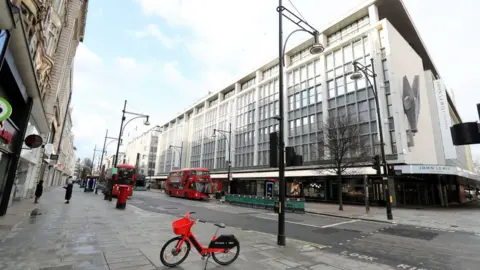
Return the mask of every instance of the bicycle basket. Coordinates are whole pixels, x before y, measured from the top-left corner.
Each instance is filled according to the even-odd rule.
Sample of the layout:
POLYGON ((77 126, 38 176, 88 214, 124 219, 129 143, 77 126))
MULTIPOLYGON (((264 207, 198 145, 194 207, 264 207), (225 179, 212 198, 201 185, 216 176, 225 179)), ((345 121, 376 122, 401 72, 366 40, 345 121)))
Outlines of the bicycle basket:
POLYGON ((176 235, 183 235, 187 234, 190 230, 193 224, 193 223, 190 219, 186 218, 182 218, 177 220, 172 223, 173 230, 176 235))

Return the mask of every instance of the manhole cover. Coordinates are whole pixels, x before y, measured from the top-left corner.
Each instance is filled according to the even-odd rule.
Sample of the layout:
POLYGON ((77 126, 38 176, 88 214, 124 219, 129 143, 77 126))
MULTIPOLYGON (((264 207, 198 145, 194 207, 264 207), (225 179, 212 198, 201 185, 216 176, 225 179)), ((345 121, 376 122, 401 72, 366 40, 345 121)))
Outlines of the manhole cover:
POLYGON ((390 228, 386 228, 380 233, 391 235, 410 238, 426 240, 429 241, 433 239, 437 236, 438 236, 438 233, 434 232, 417 229, 404 228, 398 227, 388 227, 390 228))

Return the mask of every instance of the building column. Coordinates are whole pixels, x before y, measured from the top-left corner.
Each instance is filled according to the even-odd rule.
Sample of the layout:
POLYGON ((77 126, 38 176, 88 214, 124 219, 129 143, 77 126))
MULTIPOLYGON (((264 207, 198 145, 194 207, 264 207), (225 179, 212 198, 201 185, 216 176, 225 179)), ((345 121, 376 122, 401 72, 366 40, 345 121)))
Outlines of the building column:
POLYGON ((231 156, 231 164, 232 168, 235 167, 236 157, 236 135, 237 123, 236 125, 237 117, 236 119, 237 108, 236 103, 237 105, 238 94, 241 90, 241 86, 240 83, 235 83, 235 95, 230 99, 229 104, 230 108, 229 109, 229 122, 232 123, 232 129, 231 156))
POLYGON ((254 145, 253 166, 257 166, 258 164, 258 151, 259 131, 258 133, 259 127, 259 96, 260 88, 259 84, 262 79, 263 75, 261 71, 256 71, 256 86, 254 90, 254 100, 255 104, 254 119, 254 145))
POLYGON ((368 12, 370 23, 375 23, 379 21, 379 16, 378 9, 376 5, 372 5, 368 7, 368 12))
MULTIPOLYGON (((217 169, 217 155, 218 139, 220 134, 216 134, 216 135, 214 139, 214 157, 213 168, 216 169, 217 169)), ((219 110, 220 104, 219 106, 220 100, 220 94, 218 94, 217 97, 217 106, 215 110, 216 110, 215 117, 214 129, 218 129, 219 119, 219 110)))

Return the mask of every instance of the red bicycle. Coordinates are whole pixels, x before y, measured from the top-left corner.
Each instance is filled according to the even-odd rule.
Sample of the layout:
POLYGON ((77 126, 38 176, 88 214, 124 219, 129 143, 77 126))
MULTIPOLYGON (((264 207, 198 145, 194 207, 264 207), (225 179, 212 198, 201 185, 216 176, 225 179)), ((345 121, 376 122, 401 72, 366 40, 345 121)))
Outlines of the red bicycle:
POLYGON ((217 228, 208 246, 208 247, 201 245, 191 231, 191 228, 198 222, 206 223, 199 219, 190 219, 190 215, 196 212, 187 212, 185 217, 177 220, 172 223, 173 231, 177 236, 166 242, 162 248, 160 254, 160 259, 163 265, 170 267, 175 267, 181 264, 188 257, 192 244, 201 256, 203 260, 206 258, 205 269, 211 256, 215 262, 223 266, 229 265, 235 261, 238 257, 240 252, 240 243, 234 235, 221 235, 217 238, 216 236, 219 230, 219 229, 227 227, 223 223, 217 224, 213 224, 219 228, 217 228), (234 254, 232 259, 224 261, 219 259, 218 255, 233 254, 234 254), (180 259, 176 262, 171 263, 167 261, 170 257, 180 259), (173 247, 167 248, 173 243, 173 247), (184 251, 184 255, 181 256, 182 251, 184 251), (236 252, 231 251, 236 249, 236 252))

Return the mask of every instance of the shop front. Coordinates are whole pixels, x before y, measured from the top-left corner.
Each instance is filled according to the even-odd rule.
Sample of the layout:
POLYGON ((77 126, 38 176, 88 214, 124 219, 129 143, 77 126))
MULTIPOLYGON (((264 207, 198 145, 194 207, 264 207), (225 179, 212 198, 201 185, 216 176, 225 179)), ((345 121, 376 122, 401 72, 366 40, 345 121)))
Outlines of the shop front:
POLYGON ((11 61, 8 61, 9 56, 7 53, 6 60, 0 70, 0 151, 1 155, 0 168, 0 216, 5 213, 8 206, 12 201, 15 190, 13 187, 17 176, 17 169, 22 148, 26 127, 31 110, 32 101, 26 92, 20 77, 18 75, 15 66, 11 65, 11 61))
POLYGON ((39 133, 47 134, 49 129, 41 97, 34 64, 32 60, 28 40, 22 22, 22 14, 12 11, 11 1, 0 1, 0 102, 0 117, 0 216, 5 215, 14 193, 13 188, 17 174, 17 168, 19 164, 22 147, 30 115, 34 117, 39 127, 39 133), (7 102, 11 106, 4 106, 7 102))

